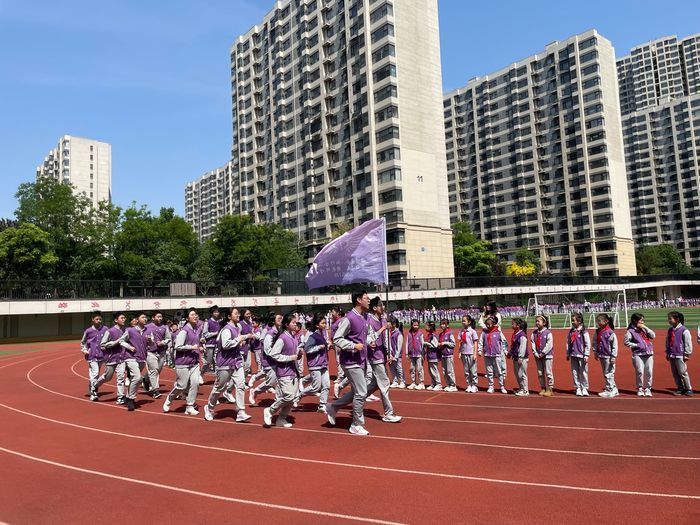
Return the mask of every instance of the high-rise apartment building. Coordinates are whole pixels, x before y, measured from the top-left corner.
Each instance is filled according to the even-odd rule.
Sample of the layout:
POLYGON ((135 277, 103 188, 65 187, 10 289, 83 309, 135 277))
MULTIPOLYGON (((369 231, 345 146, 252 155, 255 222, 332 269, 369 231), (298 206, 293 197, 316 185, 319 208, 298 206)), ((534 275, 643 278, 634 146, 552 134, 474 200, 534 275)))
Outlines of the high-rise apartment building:
POLYGON ((544 272, 584 275, 634 275, 636 271, 625 171, 615 57, 611 43, 594 30, 546 46, 543 52, 512 64, 493 74, 471 79, 466 86, 445 95, 444 102, 450 220, 470 223, 477 236, 492 243, 496 252, 510 260, 519 248, 525 247, 538 253, 544 272))
POLYGON ((256 222, 275 222, 297 233, 312 258, 340 225, 354 226, 370 218, 384 216, 387 221, 389 277, 450 277, 454 274, 448 209, 437 0, 299 0, 277 2, 261 22, 236 40, 231 49, 233 141, 230 190, 240 205, 240 213, 250 214, 256 222))
POLYGON ((66 135, 59 139, 57 147, 49 151, 43 162, 36 169, 36 177, 51 177, 63 183, 73 185, 76 191, 84 193, 92 202, 94 207, 101 201, 111 202, 111 145, 96 140, 66 135))
POLYGON ((636 246, 671 244, 682 253, 687 263, 697 265, 700 259, 700 34, 680 39, 674 36, 664 37, 636 47, 630 53, 617 61, 622 107, 622 120, 633 232, 636 246))
POLYGON ((212 234, 221 217, 225 215, 236 215, 240 213, 238 198, 232 198, 231 183, 233 179, 232 172, 233 163, 229 162, 222 167, 208 172, 197 180, 187 184, 185 191, 185 219, 193 228, 201 242, 209 238, 212 234))

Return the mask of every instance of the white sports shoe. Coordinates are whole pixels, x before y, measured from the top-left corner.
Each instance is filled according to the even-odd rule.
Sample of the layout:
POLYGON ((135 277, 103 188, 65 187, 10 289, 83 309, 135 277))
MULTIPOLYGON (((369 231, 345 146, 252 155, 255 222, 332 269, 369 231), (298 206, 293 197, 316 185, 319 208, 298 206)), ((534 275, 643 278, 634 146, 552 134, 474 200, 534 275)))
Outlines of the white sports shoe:
POLYGON ((189 405, 186 407, 185 414, 195 416, 199 414, 199 411, 192 406, 193 405, 189 405))
POLYGON ((333 387, 334 398, 336 398, 336 399, 340 397, 340 385, 337 383, 335 383, 333 387))
POLYGON ((580 387, 576 389, 576 396, 582 397, 580 396, 584 395, 582 394, 582 390, 580 387))
POLYGON ((597 394, 601 397, 607 398, 612 397, 612 392, 610 391, 605 390, 597 394))
POLYGON ((495 390, 493 386, 490 386, 487 391, 487 393, 491 394, 494 393, 495 390))
POLYGON ((432 390, 430 391, 434 390, 434 386, 432 385, 430 385, 424 388, 427 390, 432 390))
POLYGON ((421 383, 417 385, 415 389, 418 390, 425 390, 426 388, 424 384, 421 383))
POLYGON ((589 393, 587 389, 583 388, 582 391, 582 396, 584 397, 588 397, 589 395, 589 393))
POLYGON ((369 395, 368 397, 367 395, 366 401, 373 402, 379 401, 380 398, 374 395, 369 395))
POLYGON ((610 398, 611 397, 615 397, 619 396, 619 391, 617 387, 616 387, 612 390, 610 398))
POLYGON ((646 391, 642 388, 639 388, 637 392, 637 396, 642 397, 644 397, 646 395, 646 391))
POLYGON ((443 389, 442 385, 438 384, 433 389, 433 391, 443 391, 443 389))
POLYGON ((382 419, 382 421, 389 423, 398 423, 402 420, 402 416, 392 415, 394 414, 390 415, 385 415, 382 419))
POLYGON ((406 388, 408 389, 411 389, 412 390, 416 388, 416 384, 414 383, 409 384, 406 388))
POLYGON ((283 418, 278 418, 275 424, 276 427, 285 428, 290 428, 293 426, 292 423, 287 420, 283 418))
POLYGON ((250 388, 252 388, 254 384, 254 378, 252 375, 247 384, 247 386, 250 388))
POLYGON ((529 395, 529 391, 519 390, 515 392, 516 397, 517 396, 527 396, 529 395))
POLYGON ((503 386, 501 386, 500 392, 504 394, 507 394, 508 393, 506 388, 503 386))
POLYGON ((331 426, 335 426, 336 422, 336 410, 331 403, 327 403, 325 409, 326 407, 326 413, 328 421, 331 426))
POLYGON ((256 401, 255 397, 256 397, 255 393, 255 389, 251 389, 249 393, 248 399, 249 403, 251 406, 255 406, 256 405, 256 401))
POLYGON ((253 418, 252 417, 244 411, 240 410, 237 414, 236 418, 236 422, 246 422, 253 418))
POLYGON ((395 381, 393 382, 388 386, 391 388, 398 388, 398 382, 395 381))
POLYGON ((652 394, 652 392, 650 388, 646 388, 648 389, 645 389, 644 394, 646 397, 653 397, 652 394))
POLYGON ((210 409, 208 404, 204 406, 204 419, 207 421, 211 421, 214 419, 212 410, 210 409))
POLYGON ((369 433, 363 426, 357 425, 351 425, 350 429, 349 430, 350 433, 356 435, 365 436, 369 435, 369 433))
POLYGON ((272 425, 272 416, 271 412, 269 408, 265 408, 263 412, 263 417, 264 425, 268 427, 272 425))
POLYGON ((167 413, 170 409, 171 401, 169 397, 170 396, 166 396, 166 399, 163 404, 163 412, 167 413))
POLYGON ((403 389, 407 388, 406 387, 406 386, 405 382, 401 382, 400 384, 399 382, 398 388, 403 389))
POLYGON ((234 395, 230 392, 228 391, 224 391, 222 395, 226 400, 226 401, 230 403, 235 404, 235 399, 234 395))

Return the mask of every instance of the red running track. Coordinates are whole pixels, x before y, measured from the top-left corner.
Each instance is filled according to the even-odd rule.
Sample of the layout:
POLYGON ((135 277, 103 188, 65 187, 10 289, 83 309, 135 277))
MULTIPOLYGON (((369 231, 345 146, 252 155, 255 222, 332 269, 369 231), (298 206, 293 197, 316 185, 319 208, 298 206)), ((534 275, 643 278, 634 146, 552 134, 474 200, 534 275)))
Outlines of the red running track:
MULTIPOLYGON (((15 524, 121 522, 132 519, 164 523, 201 521, 268 523, 334 523, 348 521, 407 523, 594 523, 699 523, 700 514, 700 398, 676 398, 669 393, 673 383, 668 365, 659 353, 656 361, 654 398, 636 398, 632 367, 624 348, 618 361, 617 381, 624 394, 614 399, 573 397, 568 364, 558 353, 555 359, 556 397, 476 394, 391 390, 392 402, 405 421, 397 425, 381 423, 381 403, 366 404, 367 429, 373 434, 365 438, 348 435, 349 411, 340 411, 337 428, 329 427, 323 415, 315 412, 316 397, 306 397, 292 429, 262 429, 262 407, 251 407, 252 423, 234 423, 232 406, 219 405, 214 422, 184 415, 182 402, 173 402, 173 413, 162 414, 162 403, 140 394, 138 411, 131 413, 114 404, 114 384, 106 385, 97 404, 86 399, 86 368, 74 342, 41 344, 41 350, 0 357, 0 470, 0 522, 15 524)), ((590 362, 591 392, 597 392, 603 383, 598 362, 590 362)), ((529 364, 531 390, 538 388, 534 363, 529 364)), ((691 359, 691 379, 700 379, 700 366, 691 359)), ((211 387, 211 378, 199 391, 200 405, 211 387)), ((164 372, 166 388, 172 386, 173 372, 164 372)), ((557 351, 562 347, 563 332, 556 333, 557 351)), ((270 404, 271 394, 259 397, 262 406, 270 404)), ((462 369, 456 364, 459 385, 463 387, 462 369)), ((508 387, 516 386, 509 369, 508 387)), ((37 350, 37 344, 16 348, 37 350)))

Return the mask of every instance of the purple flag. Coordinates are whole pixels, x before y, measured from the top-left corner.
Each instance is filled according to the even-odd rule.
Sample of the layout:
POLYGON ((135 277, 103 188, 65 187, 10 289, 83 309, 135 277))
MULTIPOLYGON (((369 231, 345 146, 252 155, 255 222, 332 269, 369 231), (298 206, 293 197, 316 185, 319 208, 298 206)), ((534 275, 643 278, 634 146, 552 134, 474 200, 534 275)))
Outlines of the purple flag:
POLYGON ((331 285, 337 285, 364 282, 379 284, 388 284, 388 273, 386 253, 386 233, 385 218, 370 220, 351 230, 326 245, 316 256, 306 276, 306 283, 310 289, 331 285))

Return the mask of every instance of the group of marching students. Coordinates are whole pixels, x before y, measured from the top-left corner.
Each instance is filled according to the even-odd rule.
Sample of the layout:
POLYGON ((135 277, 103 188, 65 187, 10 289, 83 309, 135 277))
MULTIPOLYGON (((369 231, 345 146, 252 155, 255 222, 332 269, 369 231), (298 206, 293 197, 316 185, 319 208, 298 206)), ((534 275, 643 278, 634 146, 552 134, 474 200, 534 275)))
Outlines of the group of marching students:
MULTIPOLYGON (((554 342, 547 316, 536 316, 534 329, 528 338, 526 321, 518 318, 512 320, 513 335, 509 344, 501 329, 501 315, 493 301, 486 304, 478 321, 466 314, 456 337, 447 320, 425 322, 425 334, 418 320, 413 320, 407 334, 396 317, 387 317, 382 299, 360 292, 352 295, 352 308, 346 313, 337 305, 326 315, 317 313, 310 319, 296 312, 285 314, 271 313, 264 320, 247 309, 210 307, 208 320, 200 320, 196 309, 190 309, 184 319, 165 322, 163 314, 138 312, 127 327, 125 313, 115 312, 111 329, 103 325, 101 312, 92 313, 92 324, 84 333, 80 346, 89 367, 89 398, 97 402, 99 388, 116 374, 117 402, 133 412, 140 384, 153 399, 161 398, 160 375, 165 364, 175 368, 176 380, 162 405, 165 413, 177 399, 185 398, 185 414, 195 416, 199 414, 195 401, 205 373, 216 375, 204 409, 204 419, 211 422, 217 405, 223 400, 236 405, 236 422, 250 421, 251 417, 246 411, 246 388, 248 406, 257 406, 256 396, 266 392, 275 392, 275 401, 263 411, 263 425, 274 426, 289 428, 288 413, 307 395, 319 396, 318 411, 324 413, 333 426, 338 408, 352 403, 352 434, 367 435, 363 413, 365 401, 382 401, 385 423, 398 423, 402 418, 395 414, 389 395, 390 388, 457 392, 454 362, 456 349, 463 365, 467 393, 478 392, 477 356, 484 358, 488 394, 494 392, 496 379, 502 393, 506 393, 507 359, 512 360, 518 396, 529 396, 527 369, 530 353, 535 359, 541 396, 553 396, 553 372, 554 342), (329 353, 334 352, 338 371, 330 403, 329 353), (404 349, 409 362, 409 382, 404 378, 404 349), (424 360, 428 365, 430 385, 424 385, 424 360), (443 388, 440 367, 446 383, 443 388)), ((588 396, 588 363, 591 352, 601 365, 606 387, 599 396, 616 397, 615 368, 619 345, 611 317, 604 313, 596 316, 597 327, 592 339, 580 314, 574 313, 566 342, 566 359, 570 362, 576 396, 588 396)), ((624 345, 631 349, 639 396, 651 397, 655 333, 644 324, 644 316, 635 312, 624 336, 624 345)), ((677 388, 675 395, 693 395, 686 363, 692 353, 692 338, 680 311, 668 313, 669 328, 666 340, 666 353, 677 388)))

